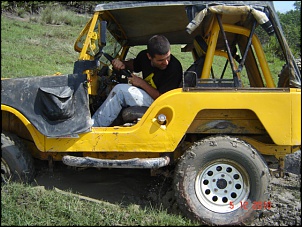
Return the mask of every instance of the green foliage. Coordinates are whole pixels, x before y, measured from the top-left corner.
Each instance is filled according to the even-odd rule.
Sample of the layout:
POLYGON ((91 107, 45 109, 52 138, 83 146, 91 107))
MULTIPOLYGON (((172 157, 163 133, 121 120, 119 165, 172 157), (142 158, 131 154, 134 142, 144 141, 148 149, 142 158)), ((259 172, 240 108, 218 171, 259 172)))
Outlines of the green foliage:
POLYGON ((53 4, 51 3, 53 2, 45 1, 1 1, 1 5, 2 11, 7 11, 12 13, 25 12, 32 14, 37 13, 39 13, 39 10, 47 5, 53 4))
MULTIPOLYGON (((294 5, 296 8, 285 13, 276 12, 280 21, 281 27, 287 42, 295 58, 299 58, 300 56, 301 47, 300 43, 301 37, 301 2, 296 1, 294 5)), ((262 28, 258 27, 256 30, 256 32, 263 45, 266 52, 271 54, 275 57, 277 57, 281 60, 285 59, 281 52, 281 49, 277 48, 277 40, 274 39, 268 36, 262 28)))
POLYGON ((294 4, 295 10, 300 11, 301 11, 301 1, 296 1, 294 4))
POLYGON ((286 14, 280 13, 278 13, 283 31, 287 41, 293 53, 296 58, 299 57, 301 48, 301 2, 296 2, 295 5, 295 10, 291 10, 285 13, 286 14))
POLYGON ((44 9, 41 12, 41 23, 44 24, 64 25, 67 25, 76 26, 80 24, 84 24, 86 23, 88 19, 87 15, 81 16, 75 16, 75 14, 73 11, 67 10, 62 6, 61 5, 57 5, 55 6, 48 6, 44 9))
POLYGON ((21 10, 28 13, 32 14, 36 14, 40 12, 40 11, 48 6, 53 7, 53 6, 57 6, 59 5, 78 13, 92 13, 96 5, 99 4, 104 3, 101 1, 1 1, 1 5, 2 11, 7 11, 12 13, 16 13, 21 10))

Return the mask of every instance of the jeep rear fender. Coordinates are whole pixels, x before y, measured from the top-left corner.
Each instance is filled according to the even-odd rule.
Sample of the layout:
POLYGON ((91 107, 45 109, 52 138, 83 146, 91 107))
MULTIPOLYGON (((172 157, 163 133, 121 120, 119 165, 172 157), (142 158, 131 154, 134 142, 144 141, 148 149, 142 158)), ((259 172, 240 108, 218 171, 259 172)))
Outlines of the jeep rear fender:
MULTIPOLYGON (((300 89, 280 89, 268 88, 264 89, 258 88, 252 88, 244 89, 244 88, 216 90, 212 88, 197 88, 188 92, 182 92, 174 96, 173 92, 168 93, 170 97, 165 96, 165 102, 169 103, 173 107, 173 111, 175 114, 175 119, 181 118, 176 122, 184 122, 190 125, 202 110, 241 110, 249 110, 255 114, 274 143, 278 145, 301 145, 301 100, 300 102, 301 96, 300 89)), ((180 126, 174 131, 177 131, 182 127, 180 126)), ((162 101, 161 96, 160 99, 155 101, 162 101)))

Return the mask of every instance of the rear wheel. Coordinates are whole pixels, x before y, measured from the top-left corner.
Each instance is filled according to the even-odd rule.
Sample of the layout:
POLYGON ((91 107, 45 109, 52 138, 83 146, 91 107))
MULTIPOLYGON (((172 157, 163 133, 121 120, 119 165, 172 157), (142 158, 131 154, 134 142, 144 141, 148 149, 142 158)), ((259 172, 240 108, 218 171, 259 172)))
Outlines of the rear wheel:
POLYGON ((32 182, 34 175, 35 171, 34 170, 34 166, 32 157, 30 153, 26 148, 25 144, 23 144, 21 139, 17 136, 13 134, 6 132, 2 132, 1 135, 1 178, 2 182, 6 183, 10 181, 28 183, 32 182))
POLYGON ((270 204, 267 200, 268 194, 266 191, 269 183, 269 171, 267 166, 258 152, 245 142, 236 138, 218 136, 202 140, 196 143, 186 152, 178 163, 175 173, 174 183, 177 201, 180 208, 187 217, 205 224, 212 225, 229 225, 246 223, 255 213, 257 209, 263 209, 270 204))

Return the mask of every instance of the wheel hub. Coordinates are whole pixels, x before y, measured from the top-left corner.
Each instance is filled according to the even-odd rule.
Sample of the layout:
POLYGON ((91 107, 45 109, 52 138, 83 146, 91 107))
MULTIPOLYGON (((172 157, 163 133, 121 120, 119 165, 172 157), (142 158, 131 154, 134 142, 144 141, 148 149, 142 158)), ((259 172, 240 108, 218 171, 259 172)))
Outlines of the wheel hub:
POLYGON ((239 208, 242 202, 246 201, 249 194, 249 178, 244 168, 237 163, 229 160, 217 160, 211 163, 202 170, 198 174, 195 182, 196 194, 201 203, 207 208, 215 212, 224 213, 232 211, 239 208))
POLYGON ((216 184, 219 189, 223 189, 227 187, 227 181, 224 179, 218 179, 217 184, 216 184))

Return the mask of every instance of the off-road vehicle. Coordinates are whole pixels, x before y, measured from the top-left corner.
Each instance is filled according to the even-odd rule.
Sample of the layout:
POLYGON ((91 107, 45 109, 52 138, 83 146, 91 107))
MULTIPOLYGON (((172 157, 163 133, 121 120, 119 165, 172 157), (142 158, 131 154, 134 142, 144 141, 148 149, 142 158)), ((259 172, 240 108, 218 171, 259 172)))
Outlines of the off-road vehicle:
POLYGON ((67 165, 77 167, 118 168, 146 168, 157 170, 171 167, 174 171, 174 185, 176 201, 186 217, 211 225, 242 224, 255 215, 257 210, 270 209, 269 192, 270 164, 278 160, 278 170, 283 174, 285 156, 300 149, 301 145, 301 75, 285 38, 272 2, 264 1, 215 1, 178 1, 156 2, 128 1, 97 5, 93 15, 76 40, 74 48, 80 54, 74 65, 74 71, 67 75, 54 75, 1 80, 2 131, 1 138, 1 175, 3 181, 14 180, 31 181, 34 177, 33 159, 48 160, 50 164, 54 161, 62 161, 67 165), (114 85, 127 82, 128 71, 121 72, 112 69, 111 58, 129 59, 134 57, 139 47, 145 47, 149 38, 155 34, 165 35, 172 45, 178 45, 183 54, 192 53, 191 66, 184 69, 183 80, 178 88, 165 93, 155 100, 150 107, 128 107, 123 109, 113 125, 106 127, 91 127, 91 116, 102 103, 114 85), (265 46, 272 38, 277 44, 284 64, 278 67, 267 54, 269 47, 265 46))

